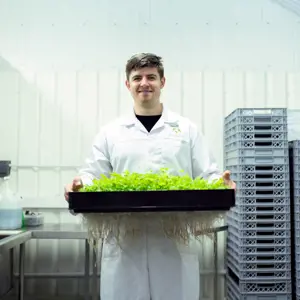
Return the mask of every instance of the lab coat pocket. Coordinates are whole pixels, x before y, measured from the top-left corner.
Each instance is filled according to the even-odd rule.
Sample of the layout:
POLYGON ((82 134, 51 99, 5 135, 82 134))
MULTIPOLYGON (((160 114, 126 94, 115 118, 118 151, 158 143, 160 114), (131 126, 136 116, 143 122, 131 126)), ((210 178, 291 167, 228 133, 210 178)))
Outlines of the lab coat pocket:
POLYGON ((109 239, 109 240, 104 242, 102 252, 102 257, 104 260, 117 259, 119 256, 120 258, 121 251, 120 247, 116 242, 114 239, 109 239))
POLYGON ((113 166, 118 166, 123 167, 127 170, 129 167, 132 168, 134 162, 138 162, 147 158, 149 147, 151 142, 146 139, 136 139, 130 138, 132 139, 125 140, 123 139, 116 142, 113 147, 112 152, 111 158, 113 166))
POLYGON ((200 278, 199 261, 199 257, 196 249, 194 245, 186 246, 182 246, 184 245, 178 247, 179 252, 181 257, 182 275, 182 299, 187 300, 198 300, 200 293, 200 278))
POLYGON ((189 150, 189 144, 187 140, 186 140, 181 136, 169 136, 164 139, 161 144, 162 155, 164 159, 168 159, 174 156, 178 158, 182 156, 186 156, 189 150))

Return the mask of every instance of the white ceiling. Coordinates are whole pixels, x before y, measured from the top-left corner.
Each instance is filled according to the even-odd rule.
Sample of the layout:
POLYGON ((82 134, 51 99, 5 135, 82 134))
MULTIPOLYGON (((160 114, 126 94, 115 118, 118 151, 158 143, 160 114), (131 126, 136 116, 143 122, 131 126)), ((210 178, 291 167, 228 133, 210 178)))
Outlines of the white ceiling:
POLYGON ((280 5, 284 8, 294 13, 300 17, 300 0, 271 0, 274 2, 280 5))

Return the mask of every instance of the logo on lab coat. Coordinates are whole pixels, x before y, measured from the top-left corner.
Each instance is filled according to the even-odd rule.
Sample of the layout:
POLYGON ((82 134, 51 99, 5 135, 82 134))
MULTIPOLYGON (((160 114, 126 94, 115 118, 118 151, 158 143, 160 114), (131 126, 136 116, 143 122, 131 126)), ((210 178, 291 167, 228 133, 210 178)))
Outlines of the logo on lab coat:
POLYGON ((178 123, 171 123, 169 124, 173 131, 177 134, 179 134, 181 131, 179 127, 178 123))

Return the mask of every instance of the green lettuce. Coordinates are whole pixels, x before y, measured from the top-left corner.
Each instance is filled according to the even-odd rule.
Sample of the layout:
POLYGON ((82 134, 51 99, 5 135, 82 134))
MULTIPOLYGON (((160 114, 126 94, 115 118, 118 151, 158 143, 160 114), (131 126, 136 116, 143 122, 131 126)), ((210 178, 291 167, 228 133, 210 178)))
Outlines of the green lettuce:
POLYGON ((193 179, 189 176, 184 174, 181 176, 170 175, 167 168, 163 168, 158 173, 148 172, 143 174, 137 173, 131 173, 127 171, 122 174, 114 173, 116 172, 111 173, 109 178, 103 175, 98 179, 94 179, 92 185, 87 185, 80 189, 81 192, 102 192, 131 191, 158 191, 181 190, 205 190, 228 189, 228 188, 224 183, 222 178, 210 182, 202 178, 193 179))

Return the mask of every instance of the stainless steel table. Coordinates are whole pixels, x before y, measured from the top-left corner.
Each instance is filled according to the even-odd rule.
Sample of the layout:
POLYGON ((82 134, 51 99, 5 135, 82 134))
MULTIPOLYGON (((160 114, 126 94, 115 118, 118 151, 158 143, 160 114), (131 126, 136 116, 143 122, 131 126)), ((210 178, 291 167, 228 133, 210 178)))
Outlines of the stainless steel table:
MULTIPOLYGON (((32 235, 32 239, 85 239, 85 288, 86 292, 85 299, 88 300, 90 296, 89 294, 90 266, 90 246, 88 242, 88 235, 86 230, 82 225, 76 224, 47 224, 37 227, 32 227, 30 230, 32 235)), ((97 286, 96 282, 97 278, 97 269, 96 254, 93 250, 93 264, 92 287, 92 291, 93 299, 97 299, 97 286)), ((72 277, 67 275, 63 277, 72 277)), ((58 276, 61 278, 62 276, 58 276)))
MULTIPOLYGON (((81 225, 73 224, 46 224, 42 226, 27 228, 21 230, 21 233, 12 235, 4 239, 0 240, 0 252, 9 249, 13 251, 16 246, 20 246, 19 263, 19 281, 18 300, 24 300, 24 269, 25 247, 26 242, 31 239, 85 239, 85 270, 84 274, 85 278, 85 288, 87 292, 85 296, 86 300, 90 298, 89 290, 90 270, 89 271, 90 263, 90 246, 88 242, 88 235, 86 230, 81 225)), ((213 299, 218 300, 218 296, 217 292, 218 288, 218 254, 217 250, 218 240, 218 233, 227 230, 227 226, 223 226, 221 227, 217 227, 212 230, 213 236, 214 260, 214 292, 213 299)), ((97 281, 97 256, 94 250, 93 252, 92 261, 93 270, 92 275, 92 299, 98 300, 97 281)), ((56 274, 52 276, 61 278, 66 277, 77 277, 73 275, 60 275, 56 274)), ((101 277, 101 265, 99 265, 100 275, 101 277)), ((102 249, 102 243, 100 245, 102 249)), ((45 277, 50 277, 46 275, 45 277)), ((12 264, 11 268, 13 268, 12 264)))
MULTIPOLYGON (((85 239, 85 289, 87 292, 85 298, 86 300, 90 299, 89 291, 90 269, 90 246, 88 242, 88 237, 87 232, 81 225, 73 224, 46 224, 41 226, 24 228, 17 234, 7 235, 9 236, 0 240, 0 251, 11 250, 11 256, 13 256, 13 251, 15 247, 19 246, 20 251, 19 256, 19 279, 18 300, 24 300, 24 269, 25 247, 26 242, 31 239, 85 239)), ((93 299, 97 299, 97 269, 96 254, 93 250, 93 258, 92 291, 93 299)), ((52 277, 73 277, 69 275, 61 276, 57 275, 52 277)), ((11 266, 11 272, 13 272, 13 263, 11 266)), ((51 277, 46 275, 45 277, 51 277)))
POLYGON ((219 300, 218 289, 218 248, 217 250, 218 244, 218 233, 220 232, 227 231, 228 227, 229 226, 222 226, 214 228, 213 233, 213 240, 214 258, 214 292, 213 299, 218 300, 219 300))

